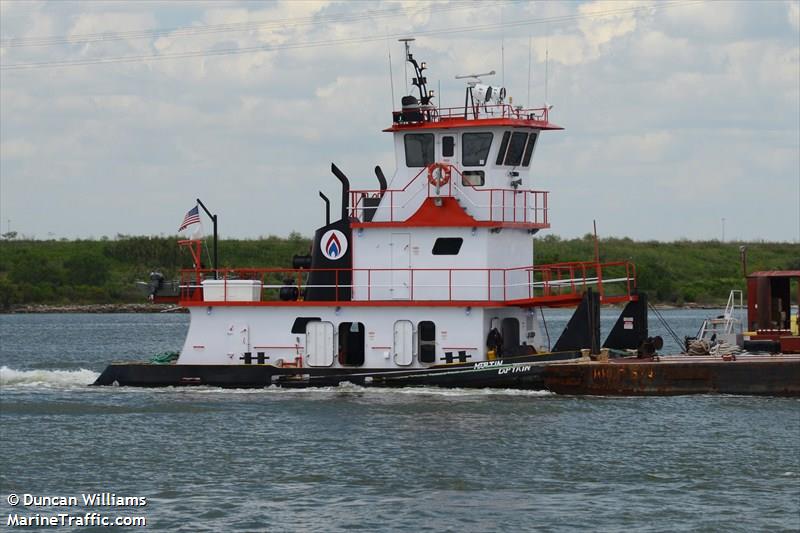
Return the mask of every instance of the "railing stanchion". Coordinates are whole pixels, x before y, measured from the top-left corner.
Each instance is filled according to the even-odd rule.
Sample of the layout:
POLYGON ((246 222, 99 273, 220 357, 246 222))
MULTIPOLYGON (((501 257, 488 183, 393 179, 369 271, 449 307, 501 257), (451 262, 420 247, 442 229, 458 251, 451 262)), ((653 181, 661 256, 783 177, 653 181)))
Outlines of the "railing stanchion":
POLYGON ((452 301, 452 268, 448 270, 448 301, 452 301))
POLYGON ((513 203, 512 201, 513 209, 512 207, 513 218, 512 216, 513 222, 516 222, 516 218, 517 208, 516 204, 517 202, 517 196, 516 191, 512 192, 513 203))

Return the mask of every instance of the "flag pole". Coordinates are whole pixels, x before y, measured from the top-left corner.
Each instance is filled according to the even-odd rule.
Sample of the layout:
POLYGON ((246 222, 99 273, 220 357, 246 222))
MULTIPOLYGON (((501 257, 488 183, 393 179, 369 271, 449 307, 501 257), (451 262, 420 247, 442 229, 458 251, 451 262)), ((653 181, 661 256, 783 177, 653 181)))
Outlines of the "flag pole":
POLYGON ((217 215, 211 213, 206 207, 198 197, 197 202, 198 204, 205 212, 212 221, 213 225, 213 261, 214 279, 218 279, 218 252, 217 243, 218 239, 217 226, 217 215))

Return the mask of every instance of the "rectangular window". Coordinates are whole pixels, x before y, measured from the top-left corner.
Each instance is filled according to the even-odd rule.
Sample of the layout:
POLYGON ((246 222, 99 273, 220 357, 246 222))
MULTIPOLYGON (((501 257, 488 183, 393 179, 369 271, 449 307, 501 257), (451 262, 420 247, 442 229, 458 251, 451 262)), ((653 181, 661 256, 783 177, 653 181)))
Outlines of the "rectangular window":
POLYGON ((449 238, 446 237, 442 238, 437 238, 433 247, 432 252, 433 255, 456 255, 458 254, 463 243, 463 238, 449 238))
POLYGON ((511 133, 507 130, 503 135, 503 136, 496 160, 496 165, 502 165, 504 160, 506 151, 510 137, 511 133))
POLYGON ((442 138, 442 156, 446 158, 449 157, 453 157, 454 153, 454 137, 450 136, 446 136, 442 138))
POLYGON ((518 166, 521 162, 528 135, 523 132, 514 132, 511 137, 504 164, 508 166, 518 166))
POLYGON ((418 356, 420 362, 429 363, 435 363, 435 349, 436 327, 434 322, 430 321, 421 321, 418 325, 418 356))
POLYGON ((462 164, 465 166, 484 166, 491 147, 493 137, 493 133, 464 133, 462 136, 462 164))
POLYGON ((338 331, 339 363, 343 365, 354 365, 359 366, 364 364, 365 348, 365 328, 362 322, 343 322, 339 324, 338 331))
POLYGON ((404 138, 406 162, 407 167, 424 167, 434 162, 434 134, 406 134, 404 138))
POLYGON ((484 185, 485 181, 485 175, 484 171, 475 171, 465 170, 462 174, 462 185, 467 186, 480 186, 484 185))
POLYGON ((531 133, 528 140, 523 159, 522 164, 525 167, 529 166, 538 136, 538 133, 531 133))

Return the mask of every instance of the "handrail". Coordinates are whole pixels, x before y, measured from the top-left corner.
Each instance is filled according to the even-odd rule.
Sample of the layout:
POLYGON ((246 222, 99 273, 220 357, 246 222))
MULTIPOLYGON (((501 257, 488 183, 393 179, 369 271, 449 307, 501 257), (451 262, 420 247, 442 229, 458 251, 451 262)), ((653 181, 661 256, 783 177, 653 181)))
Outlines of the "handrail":
MULTIPOLYGON (((488 209, 488 221, 539 224, 546 227, 549 223, 548 218, 548 191, 512 188, 486 188, 456 183, 456 176, 463 177, 463 173, 454 165, 449 165, 450 172, 454 171, 452 179, 437 192, 428 180, 427 184, 427 197, 463 198, 476 209, 488 209), (488 204, 478 204, 470 196, 489 195, 488 204), (499 218, 494 217, 497 210, 501 210, 499 218), (517 200, 518 195, 522 195, 521 205, 517 200), (500 196, 500 201, 495 203, 496 196, 500 196), (509 205, 506 205, 506 200, 510 195, 509 205), (506 215, 510 211, 510 217, 506 215)), ((362 214, 368 209, 388 209, 388 222, 399 222, 394 211, 406 208, 425 187, 420 187, 412 195, 399 205, 395 205, 395 193, 404 193, 421 175, 433 166, 429 165, 416 174, 402 189, 388 189, 384 190, 374 189, 351 190, 350 217, 366 224, 362 214), (388 194, 388 203, 380 206, 366 206, 362 200, 369 198, 384 198, 388 194)))
POLYGON ((260 294, 259 300, 266 296, 265 291, 275 291, 287 286, 297 288, 298 292, 311 287, 336 289, 334 294, 339 295, 339 289, 350 288, 353 292, 353 301, 378 301, 397 300, 420 301, 441 301, 532 302, 538 299, 577 299, 590 286, 596 286, 603 302, 632 300, 636 286, 635 269, 631 263, 621 261, 608 263, 574 262, 507 268, 382 268, 340 269, 331 268, 309 269, 251 268, 216 270, 218 280, 213 280, 214 271, 209 269, 181 270, 181 301, 203 301, 203 288, 210 282, 215 282, 222 291, 222 299, 208 301, 233 301, 234 295, 229 300, 231 281, 253 280, 260 294), (309 285, 306 276, 312 272, 335 272, 333 283, 309 285), (340 275, 347 271, 351 282, 339 283, 340 275), (423 288, 424 298, 414 298, 415 287, 418 296, 423 288), (407 293, 408 297, 399 296, 394 291, 407 293), (442 289, 438 296, 432 289, 442 289), (610 275, 608 269, 619 269, 610 275), (621 285, 621 289, 605 291, 621 285))
MULTIPOLYGON (((430 111, 427 118, 423 113, 423 120, 417 122, 439 122, 443 120, 461 119, 502 118, 510 118, 522 120, 531 120, 539 122, 549 123, 549 107, 529 108, 516 107, 510 104, 505 103, 500 104, 435 108, 425 111, 430 111)), ((392 114, 396 117, 402 115, 404 111, 395 109, 392 114)))

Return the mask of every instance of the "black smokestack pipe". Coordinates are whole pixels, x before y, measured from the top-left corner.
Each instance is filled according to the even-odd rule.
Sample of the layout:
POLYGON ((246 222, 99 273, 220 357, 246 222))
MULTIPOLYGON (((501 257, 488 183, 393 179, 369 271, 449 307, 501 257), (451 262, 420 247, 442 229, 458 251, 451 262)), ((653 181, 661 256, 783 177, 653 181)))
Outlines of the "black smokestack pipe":
POLYGON ((341 220, 348 220, 349 195, 350 187, 349 180, 335 164, 331 162, 331 171, 339 180, 342 183, 341 220))
POLYGON ((386 191, 387 187, 387 181, 384 175, 380 166, 375 166, 374 170, 380 186, 381 196, 386 191))
POLYGON ((325 209, 326 215, 326 226, 330 224, 330 202, 327 196, 321 191, 319 191, 319 195, 324 201, 326 205, 325 209))

